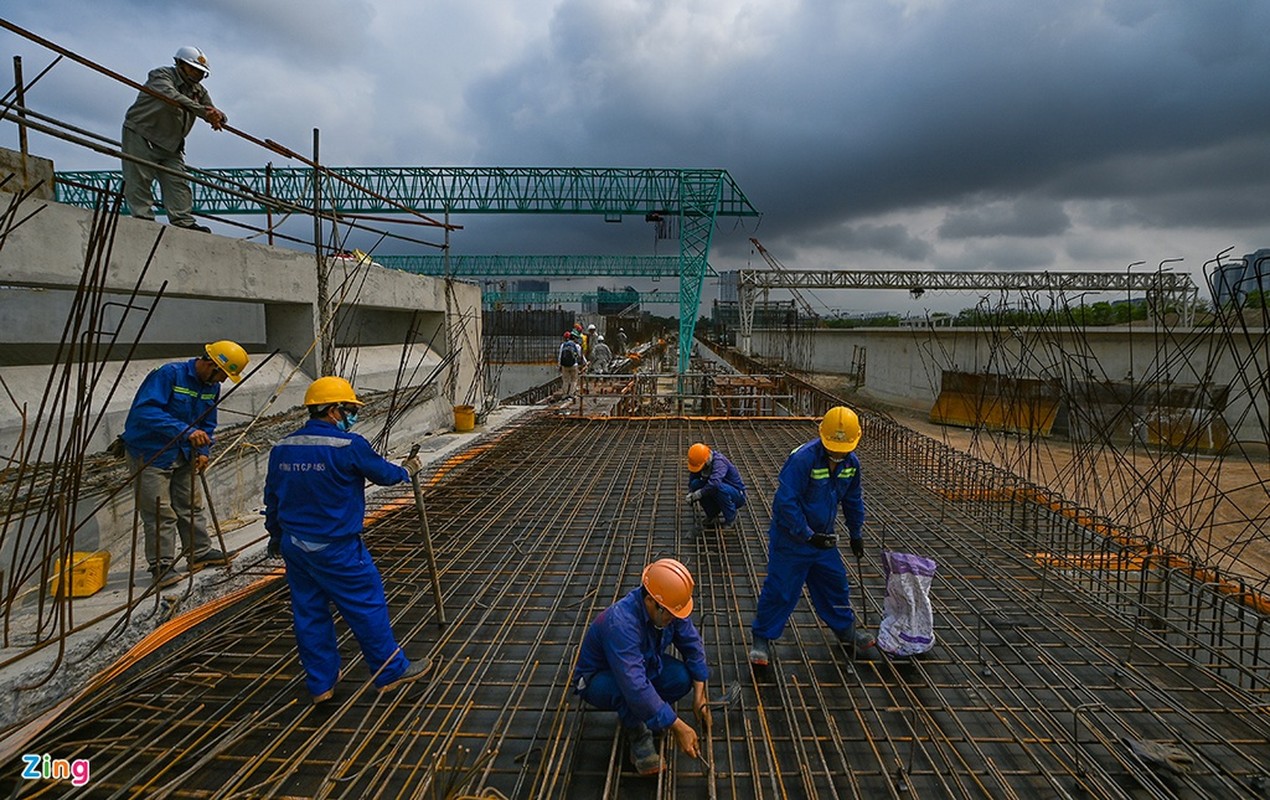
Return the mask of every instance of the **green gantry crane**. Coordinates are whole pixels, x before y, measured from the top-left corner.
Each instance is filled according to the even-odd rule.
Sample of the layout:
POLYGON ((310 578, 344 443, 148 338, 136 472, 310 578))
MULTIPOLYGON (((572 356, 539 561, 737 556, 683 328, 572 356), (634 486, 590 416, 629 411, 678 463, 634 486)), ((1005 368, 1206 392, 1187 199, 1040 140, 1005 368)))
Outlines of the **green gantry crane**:
MULTIPOLYGON (((680 244, 678 262, 680 326, 678 371, 685 372, 700 304, 700 296, 716 217, 757 217, 758 213, 725 169, 620 168, 433 167, 328 167, 321 188, 322 204, 337 213, 382 213, 469 214, 551 214, 600 215, 613 222, 627 215, 641 215, 646 219, 677 219, 680 244)), ((315 169, 266 167, 199 170, 194 176, 194 211, 210 215, 263 214, 269 211, 311 209, 315 169)), ((119 192, 122 180, 118 171, 57 172, 57 201, 92 208, 103 191, 119 192)))

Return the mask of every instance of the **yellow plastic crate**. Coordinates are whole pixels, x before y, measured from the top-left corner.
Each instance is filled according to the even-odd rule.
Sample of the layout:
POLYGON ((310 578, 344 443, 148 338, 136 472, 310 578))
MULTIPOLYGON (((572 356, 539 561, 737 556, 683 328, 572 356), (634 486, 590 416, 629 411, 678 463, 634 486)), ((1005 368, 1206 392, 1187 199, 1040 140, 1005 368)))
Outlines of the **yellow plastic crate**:
MULTIPOLYGON (((111 558, 109 551, 94 552, 78 551, 72 553, 69 575, 70 597, 90 597, 104 587, 107 579, 111 558)), ((56 565, 56 573, 50 582, 50 592, 54 597, 58 596, 61 579, 66 577, 67 572, 60 558, 56 565)))

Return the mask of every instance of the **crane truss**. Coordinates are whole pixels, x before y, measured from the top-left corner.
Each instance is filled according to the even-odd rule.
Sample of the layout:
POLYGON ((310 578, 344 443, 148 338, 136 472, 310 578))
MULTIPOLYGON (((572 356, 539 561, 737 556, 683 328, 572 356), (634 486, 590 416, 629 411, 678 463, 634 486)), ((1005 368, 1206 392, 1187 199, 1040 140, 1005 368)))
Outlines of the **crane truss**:
MULTIPOLYGON (((546 292, 485 290, 482 296, 482 303, 487 308, 502 304, 553 305, 565 303, 597 303, 601 295, 597 292, 546 292)), ((679 294, 675 292, 608 292, 603 295, 604 302, 622 302, 628 304, 676 304, 680 302, 679 294)))
MULTIPOLYGON (((338 213, 389 213, 574 214, 602 215, 608 221, 630 214, 678 216, 680 236, 679 270, 680 288, 679 373, 685 373, 700 304, 700 297, 715 220, 718 216, 750 217, 759 215, 725 169, 461 167, 342 167, 323 169, 330 179, 321 181, 323 204, 338 213)), ((314 196, 314 168, 220 168, 198 171, 194 185, 194 210, 207 215, 252 214, 306 208, 314 196)), ((58 202, 92 208, 103 191, 120 192, 122 181, 120 171, 57 172, 56 195, 58 202)))
POLYGON ((806 289, 877 289, 905 290, 918 295, 929 290, 1020 292, 1112 292, 1139 293, 1150 300, 1171 298, 1187 309, 1198 295, 1198 289, 1188 274, 1162 271, 1144 272, 1033 272, 870 270, 808 270, 775 269, 771 270, 738 270, 740 326, 740 349, 747 355, 751 353, 754 308, 757 292, 773 289, 801 290, 806 289))
POLYGON ((449 275, 463 277, 507 277, 516 276, 567 277, 642 277, 646 278, 677 277, 680 273, 680 259, 676 256, 496 255, 452 255, 447 259, 442 255, 377 255, 373 257, 374 262, 385 267, 423 275, 449 275))

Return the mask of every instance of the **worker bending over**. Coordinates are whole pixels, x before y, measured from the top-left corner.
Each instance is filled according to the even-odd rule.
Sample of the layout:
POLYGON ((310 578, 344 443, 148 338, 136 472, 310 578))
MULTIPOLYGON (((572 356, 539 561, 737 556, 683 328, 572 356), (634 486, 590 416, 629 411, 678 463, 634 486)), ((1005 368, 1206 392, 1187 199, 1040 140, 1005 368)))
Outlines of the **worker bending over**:
POLYGON ((350 432, 362 405, 348 381, 339 377, 322 377, 311 383, 304 400, 310 418, 302 428, 279 441, 271 450, 265 486, 265 526, 269 534, 268 554, 285 560, 296 639, 309 693, 315 705, 331 699, 341 674, 341 660, 330 606, 333 602, 357 639, 375 684, 382 691, 422 678, 432 668, 430 659, 409 660, 398 645, 392 631, 382 579, 361 538, 365 515, 365 481, 387 486, 410 480, 423 466, 416 455, 397 465, 377 454, 362 436, 350 432))
POLYGON ((699 502, 706 516, 704 522, 707 526, 715 524, 721 517, 723 527, 730 527, 735 523, 738 510, 746 505, 746 488, 738 469, 726 456, 703 443, 697 442, 688 449, 687 461, 689 474, 686 501, 690 503, 699 502))
POLYGON ((616 711, 630 742, 630 758, 640 775, 655 775, 664 768, 653 734, 669 729, 681 751, 694 758, 700 755, 698 735, 693 727, 677 715, 672 705, 692 690, 694 712, 699 722, 708 728, 711 724, 706 688, 709 672, 700 635, 689 617, 693 607, 694 580, 684 564, 665 557, 648 565, 642 573, 641 585, 598 615, 585 635, 572 679, 574 691, 593 707, 616 711), (672 642, 683 657, 682 661, 664 652, 672 642))
POLYGON ((780 471, 769 532, 768 565, 752 627, 753 641, 749 659, 754 666, 767 667, 771 657, 771 641, 779 637, 798 603, 805 583, 816 611, 841 642, 854 650, 857 656, 876 643, 873 637, 855 628, 855 617, 850 602, 848 579, 835 534, 835 517, 840 506, 848 532, 852 551, 858 557, 863 555, 862 525, 866 516, 861 487, 860 464, 854 451, 862 435, 857 413, 843 405, 830 409, 819 425, 819 437, 793 450, 780 471))

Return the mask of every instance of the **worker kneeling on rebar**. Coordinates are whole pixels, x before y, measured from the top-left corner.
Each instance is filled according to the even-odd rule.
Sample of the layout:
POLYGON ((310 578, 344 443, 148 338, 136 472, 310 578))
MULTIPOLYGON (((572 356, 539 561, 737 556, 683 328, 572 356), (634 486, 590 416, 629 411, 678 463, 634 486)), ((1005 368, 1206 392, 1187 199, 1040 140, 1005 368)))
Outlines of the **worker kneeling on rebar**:
POLYGON ((793 450, 780 471, 769 531, 768 565, 752 626, 753 644, 749 656, 752 666, 767 667, 771 657, 771 641, 780 636, 807 585, 815 611, 841 642, 854 650, 857 656, 875 645, 874 637, 856 628, 854 612, 850 602, 849 583, 835 533, 836 510, 841 507, 853 554, 858 558, 863 555, 862 526, 866 515, 861 486, 860 463, 854 451, 862 435, 857 413, 842 405, 830 409, 819 424, 819 437, 793 450))
POLYGON ((702 639, 690 618, 694 580, 684 564, 666 557, 649 564, 643 572, 640 586, 599 614, 586 632, 572 679, 574 689, 587 703, 600 709, 616 711, 630 743, 630 758, 640 775, 655 775, 664 768, 653 733, 670 729, 681 752, 693 757, 701 756, 697 731, 677 714, 672 705, 692 690, 694 714, 707 729, 711 723, 706 687, 709 674, 702 639), (672 642, 682 657, 682 661, 664 652, 672 642))
POLYGON ((746 505, 746 488, 738 469, 726 456, 703 443, 697 442, 688 449, 687 462, 689 474, 686 503, 699 503, 705 515, 704 525, 709 526, 720 522, 724 528, 735 525, 738 510, 746 505))
POLYGON ((308 689, 315 705, 331 699, 341 675, 341 659, 330 605, 334 603, 357 640, 380 692, 421 678, 431 669, 431 659, 408 660, 394 638, 381 576, 361 538, 365 516, 365 481, 387 486, 411 480, 423 465, 417 456, 409 456, 400 466, 378 455, 364 437, 350 432, 363 405, 346 379, 322 376, 311 384, 304 399, 310 418, 302 428, 279 441, 271 450, 265 486, 265 526, 270 535, 268 554, 285 560, 296 639, 308 689))

